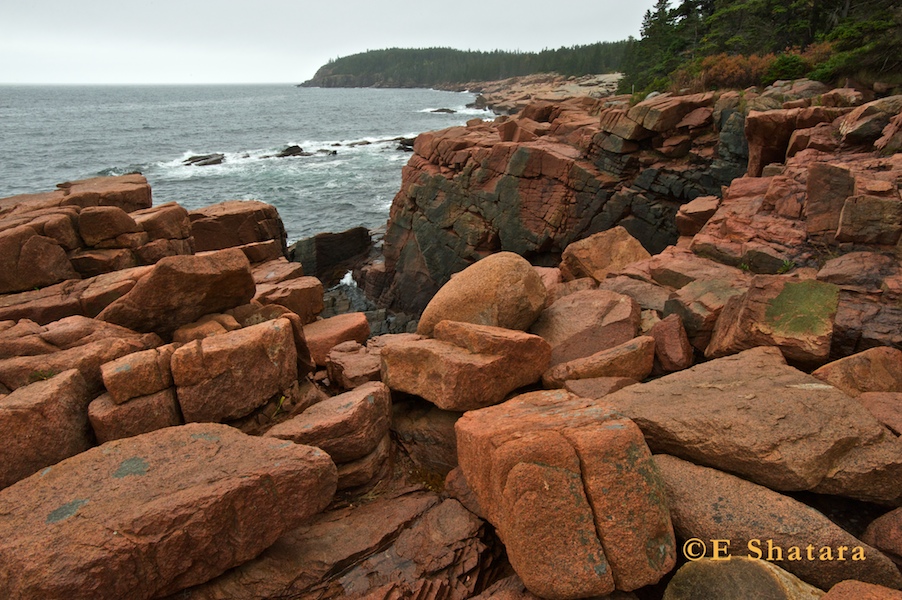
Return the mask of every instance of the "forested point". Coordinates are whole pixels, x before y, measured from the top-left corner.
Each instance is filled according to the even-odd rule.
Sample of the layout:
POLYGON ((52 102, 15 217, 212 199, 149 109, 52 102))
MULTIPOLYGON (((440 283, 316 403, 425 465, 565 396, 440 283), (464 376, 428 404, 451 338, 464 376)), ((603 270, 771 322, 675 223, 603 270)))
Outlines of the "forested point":
POLYGON ((407 49, 396 48, 369 51, 335 59, 319 69, 312 79, 300 85, 307 87, 429 87, 495 80, 538 73, 554 72, 567 76, 576 76, 617 72, 622 60, 627 41, 619 41, 544 50, 540 52, 480 51, 465 51, 446 48, 407 49))
POLYGON ((375 50, 335 59, 320 68, 312 79, 300 85, 310 87, 437 87, 552 72, 567 76, 621 72, 620 92, 636 92, 689 90, 694 91, 767 85, 777 80, 807 77, 835 85, 843 85, 849 80, 868 87, 878 81, 890 88, 902 86, 902 4, 897 0, 660 0, 645 14, 639 38, 568 47, 538 52, 466 51, 443 48, 375 50))

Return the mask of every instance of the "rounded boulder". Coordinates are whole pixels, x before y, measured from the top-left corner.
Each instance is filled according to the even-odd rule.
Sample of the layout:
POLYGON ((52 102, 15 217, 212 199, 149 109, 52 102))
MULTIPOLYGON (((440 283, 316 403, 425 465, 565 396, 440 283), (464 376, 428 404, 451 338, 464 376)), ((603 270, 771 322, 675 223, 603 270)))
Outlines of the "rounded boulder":
POLYGON ((538 273, 527 260, 512 252, 501 252, 486 257, 457 274, 439 290, 426 307, 419 322, 417 333, 429 336, 438 322, 448 320, 520 330, 526 330, 537 319, 545 304, 546 290, 538 273))

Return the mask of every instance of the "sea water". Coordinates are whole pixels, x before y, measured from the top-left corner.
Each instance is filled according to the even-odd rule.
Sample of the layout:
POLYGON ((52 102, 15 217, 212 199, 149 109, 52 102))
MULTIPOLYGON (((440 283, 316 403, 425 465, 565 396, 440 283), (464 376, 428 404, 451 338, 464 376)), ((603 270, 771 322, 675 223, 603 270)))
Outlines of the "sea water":
POLYGON ((338 232, 360 225, 373 229, 385 224, 392 200, 400 186, 402 168, 410 156, 393 138, 412 137, 421 132, 460 125, 475 117, 492 118, 490 113, 464 107, 475 95, 422 89, 337 89, 299 88, 289 85, 153 86, 0 86, 0 197, 53 190, 57 183, 97 176, 141 172, 150 181, 155 205, 173 201, 191 209, 231 199, 257 199, 277 206, 291 242, 324 231, 338 232), (183 164, 188 157, 214 153, 226 155, 221 165, 193 166, 183 164), (313 156, 271 157, 294 144, 313 156))

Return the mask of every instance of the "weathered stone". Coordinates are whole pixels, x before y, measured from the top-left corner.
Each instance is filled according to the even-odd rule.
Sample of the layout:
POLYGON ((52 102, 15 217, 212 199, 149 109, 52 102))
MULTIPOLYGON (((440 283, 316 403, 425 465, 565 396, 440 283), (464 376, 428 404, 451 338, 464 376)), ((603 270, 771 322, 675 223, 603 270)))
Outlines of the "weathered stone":
POLYGON ((84 208, 79 214, 79 233, 87 246, 97 246, 101 243, 110 240, 115 240, 119 235, 140 232, 144 231, 127 212, 116 206, 97 206, 84 208))
POLYGON ((87 409, 90 397, 86 384, 78 371, 73 369, 21 388, 0 398, 0 430, 6 432, 4 444, 0 445, 0 490, 44 468, 86 450, 92 446, 87 419, 87 409))
POLYGON ((689 340, 695 348, 703 352, 710 342, 717 320, 730 298, 744 294, 748 285, 742 281, 717 279, 695 281, 681 288, 664 303, 664 315, 677 314, 682 320, 689 340))
POLYGON ((864 392, 856 398, 877 420, 893 431, 898 435, 902 435, 902 393, 894 392, 864 392))
MULTIPOLYGON (((902 565, 902 508, 898 508, 883 515, 872 522, 862 536, 862 540, 885 553, 899 565, 902 565)), ((899 584, 892 587, 902 588, 899 584)), ((891 585, 886 582, 882 585, 891 585)))
POLYGON ((618 271, 632 263, 647 259, 651 256, 640 243, 621 226, 614 228, 591 236, 585 239, 568 245, 562 256, 561 269, 565 279, 569 280, 581 277, 591 277, 601 283, 609 273, 618 271))
POLYGON ((635 122, 640 123, 647 129, 657 132, 663 132, 674 128, 686 117, 698 108, 712 106, 714 102, 714 93, 708 92, 699 94, 680 96, 672 96, 668 94, 662 94, 643 101, 630 108, 627 116, 635 122))
POLYGON ((191 235, 191 226, 188 211, 177 203, 171 202, 154 207, 137 211, 130 215, 134 220, 148 235, 151 240, 170 239, 188 239, 191 235))
POLYGON ((451 321, 442 321, 433 330, 434 339, 393 343, 382 349, 382 379, 391 389, 419 395, 445 410, 470 410, 498 403, 510 392, 520 387, 536 382, 549 364, 551 353, 550 345, 538 336, 503 328, 451 321))
POLYGON ((262 241, 275 240, 285 254, 287 233, 275 207, 259 201, 232 200, 205 207, 188 213, 191 223, 191 233, 195 240, 197 252, 224 249, 262 241))
POLYGON ((827 594, 823 596, 821 600, 902 600, 902 592, 890 589, 885 587, 853 580, 849 580, 839 583, 832 587, 827 594))
POLYGON ((676 216, 676 226, 681 235, 688 236, 692 236, 698 233, 709 219, 717 210, 720 204, 720 200, 714 196, 703 196, 695 199, 681 206, 676 216))
POLYGON ((676 314, 671 314, 653 326, 648 333, 655 341, 655 357, 663 371, 672 372, 681 370, 691 367, 694 361, 694 352, 682 323, 682 319, 676 314))
POLYGON ((872 252, 852 252, 827 261, 817 274, 817 280, 835 284, 845 289, 876 293, 880 291, 886 278, 899 273, 899 262, 892 257, 872 252))
POLYGON ((675 531, 682 539, 727 540, 720 555, 743 556, 775 562, 808 583, 824 589, 846 579, 856 579, 895 587, 902 586, 902 576, 888 559, 832 522, 818 511, 788 497, 721 471, 696 465, 668 455, 655 455, 654 459, 665 483, 675 531), (839 559, 840 547, 844 547, 843 558, 839 559))
POLYGON ((638 423, 653 451, 667 453, 737 474, 774 490, 817 490, 873 501, 896 502, 902 491, 902 450, 890 434, 858 403, 835 388, 787 365, 777 348, 760 347, 708 362, 641 385, 630 386, 605 397, 606 402, 638 423), (871 470, 869 476, 863 473, 868 463, 871 470))
POLYGON ((832 241, 840 222, 841 213, 847 198, 855 194, 855 180, 848 168, 824 163, 815 163, 809 168, 807 180, 807 201, 805 207, 806 230, 810 236, 825 237, 828 242, 832 241))
POLYGON ((814 371, 812 375, 840 389, 850 396, 857 397, 866 392, 902 392, 902 351, 894 348, 877 347, 838 360, 825 365, 814 371))
POLYGON ((819 600, 823 594, 821 590, 809 585, 771 562, 739 555, 728 560, 704 559, 688 563, 679 569, 664 592, 664 600, 704 600, 715 598, 726 600, 744 600, 751 597, 772 600, 819 600))
POLYGON ((385 494, 370 502, 328 512, 284 536, 258 558, 208 583, 183 593, 184 600, 252 600, 282 596, 308 600, 339 597, 360 600, 367 598, 469 598, 479 583, 491 575, 494 564, 492 551, 483 540, 483 524, 454 500, 439 501, 434 494, 410 490, 385 494))
POLYGON ((356 227, 339 233, 319 233, 313 237, 300 240, 292 246, 293 252, 292 259, 302 264, 305 273, 319 278, 330 285, 339 280, 349 269, 352 260, 362 258, 369 250, 372 244, 370 233, 365 227, 356 227))
POLYGON ((661 482, 637 427, 602 404, 561 391, 527 393, 502 404, 464 414, 456 425, 460 463, 467 480, 504 543, 511 563, 530 591, 542 597, 577 598, 611 593, 616 588, 628 591, 653 583, 674 566, 675 549, 661 482))
POLYGON ((567 380, 563 386, 566 390, 578 396, 586 398, 599 399, 622 388, 639 383, 637 380, 625 377, 598 377, 583 379, 567 380))
POLYGON ((142 209, 150 208, 152 204, 152 198, 151 189, 145 177, 140 174, 130 174, 116 177, 99 177, 62 183, 56 186, 64 193, 61 205, 78 206, 82 208, 97 206, 117 206, 127 213, 142 209))
POLYGON ((391 401, 389 389, 380 382, 371 382, 353 390, 313 405, 300 414, 271 428, 265 435, 321 448, 330 455, 336 463, 344 463, 360 459, 372 452, 388 432, 391 413, 391 401))
POLYGON ((412 396, 393 402, 391 429, 399 447, 416 468, 426 477, 444 477, 458 465, 456 437, 454 427, 462 413, 458 411, 448 411, 440 409, 430 402, 412 396))
POLYGON ((257 283, 257 291, 254 300, 264 305, 271 304, 278 304, 287 308, 299 316, 305 324, 312 323, 323 309, 323 284, 315 277, 299 277, 294 279, 273 283, 257 283))
POLYGON ((545 304, 546 289, 540 278, 531 265, 524 258, 509 252, 501 252, 484 258, 457 274, 440 289, 424 310, 419 322, 417 333, 430 336, 434 327, 442 320, 459 321, 511 329, 525 330, 535 321, 545 304))
POLYGON ((69 279, 79 279, 80 275, 73 268, 63 248, 52 238, 39 235, 31 227, 22 226, 0 232, 0 293, 20 292, 50 285, 69 279))
POLYGON ((381 480, 389 475, 392 465, 391 457, 392 445, 391 436, 387 433, 372 451, 362 458, 337 465, 338 471, 338 491, 350 490, 358 493, 379 484, 381 480))
POLYGON ((105 364, 101 365, 101 375, 111 400, 116 404, 121 404, 131 399, 156 393, 171 387, 173 383, 170 367, 170 361, 173 353, 177 347, 174 343, 149 350, 130 354, 105 364))
POLYGON ((192 322, 206 314, 220 312, 248 302, 253 297, 255 288, 248 261, 240 250, 232 249, 201 256, 176 256, 162 259, 123 296, 109 304, 96 318, 127 327, 137 331, 154 332, 167 337, 180 326, 192 322))
POLYGON ((277 283, 303 277, 304 273, 302 265, 296 262, 290 262, 283 257, 252 266, 252 272, 256 285, 277 283))
POLYGON ((819 364, 828 360, 832 342, 833 324, 839 301, 839 289, 834 285, 813 280, 796 281, 780 276, 759 275, 754 278, 748 291, 743 295, 730 298, 718 318, 705 354, 709 358, 716 358, 758 346, 778 346, 788 359, 807 364, 819 364))
POLYGON ((93 277, 105 273, 135 267, 138 263, 135 253, 131 249, 124 249, 88 250, 80 250, 70 254, 69 259, 73 268, 83 277, 93 277))
POLYGON ((338 345, 348 341, 365 342, 370 334, 369 323, 364 313, 359 312, 339 315, 304 325, 303 330, 310 353, 315 364, 322 367, 327 365, 329 352, 338 345))
POLYGON ((551 366, 591 355, 629 341, 635 337, 638 330, 640 309, 637 303, 628 296, 604 290, 587 290, 565 296, 544 310, 529 331, 543 338, 551 345, 551 366))
POLYGON ((113 442, 68 459, 0 493, 0 595, 11 600, 63 598, 93 600, 128 598, 143 600, 161 597, 208 580, 255 557, 288 530, 298 526, 331 502, 337 478, 334 463, 320 450, 276 440, 247 436, 228 426, 207 424, 176 427, 113 442))
POLYGON ((568 380, 604 377, 624 377, 641 381, 649 375, 653 368, 655 349, 654 337, 641 336, 609 349, 598 352, 590 356, 558 364, 547 371, 542 376, 543 385, 550 388, 562 388, 568 380))
POLYGON ((886 198, 868 195, 856 195, 846 199, 840 215, 839 224, 836 234, 836 240, 840 242, 850 242, 864 244, 872 244, 895 245, 902 234, 902 201, 898 198, 886 198))
POLYGON ((181 326, 172 333, 172 338, 174 343, 183 344, 191 341, 198 340, 236 330, 242 327, 233 316, 227 314, 215 313, 206 315, 194 322, 181 326))
POLYGON ((107 339, 90 340, 80 345, 76 344, 53 353, 28 356, 18 356, 0 360, 0 383, 12 390, 55 375, 69 369, 74 368, 80 371, 91 392, 99 392, 102 388, 101 365, 126 355, 158 346, 161 340, 154 334, 140 335, 117 327, 121 331, 108 331, 107 339))
POLYGON ((891 118, 902 111, 902 96, 897 95, 878 99, 855 108, 840 125, 840 133, 844 142, 850 144, 873 144, 882 134, 883 130, 889 123, 891 118))
POLYGON ((88 417, 98 443, 139 435, 167 427, 183 424, 180 408, 176 397, 175 388, 169 388, 150 394, 133 398, 123 404, 117 404, 109 394, 104 394, 92 401, 88 407, 88 417))
POLYGON ((297 380, 297 353, 293 338, 291 323, 286 319, 278 319, 185 344, 175 351, 171 359, 171 371, 184 417, 187 422, 218 422, 245 416, 297 380))
POLYGON ((637 302, 642 310, 654 310, 663 313, 665 304, 673 291, 669 288, 636 278, 621 275, 608 278, 597 284, 597 289, 613 291, 630 297, 637 302))

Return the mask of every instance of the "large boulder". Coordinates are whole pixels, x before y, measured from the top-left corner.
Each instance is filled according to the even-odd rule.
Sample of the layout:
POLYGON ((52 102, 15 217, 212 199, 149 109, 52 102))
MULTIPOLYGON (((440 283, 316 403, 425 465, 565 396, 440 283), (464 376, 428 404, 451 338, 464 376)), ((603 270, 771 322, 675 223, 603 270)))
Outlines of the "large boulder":
POLYGON ((728 561, 720 559, 703 559, 688 563, 678 570, 665 591, 664 600, 705 600, 716 598, 723 600, 744 600, 748 598, 766 598, 770 600, 819 600, 823 594, 821 590, 807 584, 775 564, 764 560, 741 556, 732 558, 728 561))
POLYGON ((324 508, 333 498, 337 476, 334 464, 322 450, 271 439, 251 437, 224 425, 207 424, 176 427, 109 443, 69 459, 0 492, 0 596, 13 600, 41 599, 105 600, 158 598, 204 582, 257 556, 284 534, 324 508))
POLYGON ((456 426, 460 466, 481 507, 503 541, 512 566, 531 592, 542 597, 567 599, 609 594, 616 588, 627 592, 657 582, 675 563, 675 545, 662 484, 638 427, 603 403, 574 396, 561 390, 525 394, 499 405, 465 413, 456 426))
POLYGON ((269 398, 290 386, 298 377, 297 355, 290 320, 282 318, 188 343, 177 349, 171 357, 171 371, 184 417, 187 422, 220 422, 245 416, 266 402, 269 398))
POLYGON ((129 354, 101 366, 101 374, 105 387, 109 393, 111 402, 122 404, 132 399, 156 393, 171 387, 173 383, 170 365, 171 358, 178 345, 170 344, 160 347, 129 354))
POLYGON ((0 396, 0 430, 6 432, 4 444, 0 444, 0 490, 42 469, 90 448, 92 443, 88 421, 88 404, 91 398, 84 380, 77 370, 72 369, 48 379, 20 388, 5 396, 0 396))
POLYGON ((363 458, 373 451, 388 433, 391 414, 391 398, 389 389, 380 382, 370 382, 350 391, 322 401, 308 408, 299 415, 272 427, 265 435, 298 443, 319 447, 328 453, 336 463, 345 463, 363 458))
POLYGON ((621 377, 641 381, 651 374, 654 365, 655 351, 655 339, 650 336, 640 336, 609 349, 600 351, 589 356, 561 363, 549 369, 542 375, 543 385, 550 388, 562 388, 567 381, 606 377, 621 377))
POLYGON ((0 339, 12 355, 7 358, 0 359, 0 383, 10 389, 16 389, 42 379, 46 379, 73 367, 80 372, 92 393, 102 390, 101 365, 126 355, 158 346, 162 340, 154 334, 139 334, 125 328, 80 316, 71 316, 42 327, 37 327, 21 336, 15 336, 15 328, 0 335, 0 339))
POLYGON ((867 392, 887 392, 898 393, 902 392, 902 351, 895 348, 876 347, 829 363, 814 371, 812 375, 840 389, 850 396, 858 397, 867 392))
POLYGON ((605 397, 605 401, 635 421, 642 430, 651 449, 738 474, 750 480, 779 491, 814 490, 893 504, 902 498, 902 449, 890 433, 854 399, 813 377, 787 365, 778 348, 761 347, 704 363, 641 385, 629 386, 605 397))
POLYGON ((184 423, 174 387, 168 388, 154 393, 130 399, 123 404, 117 404, 109 394, 104 394, 92 401, 88 407, 88 417, 98 443, 134 436, 164 428, 180 425, 184 423))
POLYGON ((807 364, 823 364, 830 356, 834 322, 839 300, 839 288, 835 285, 814 280, 793 280, 780 276, 759 275, 754 278, 748 291, 743 295, 730 298, 718 318, 705 354, 709 358, 724 356, 757 346, 778 346, 787 359, 807 364))
POLYGON ((200 256, 175 256, 162 259, 123 296, 112 302, 96 318, 143 332, 155 332, 165 337, 170 336, 179 326, 190 323, 207 314, 224 311, 249 302, 255 293, 255 286, 248 260, 240 250, 231 249, 200 256))
POLYGON ((544 307, 546 291, 541 279, 528 261, 518 255, 508 252, 501 252, 484 258, 457 274, 441 288, 426 307, 419 322, 417 333, 430 336, 435 326, 442 320, 459 321, 511 329, 526 330, 536 319, 544 307))
POLYGON ((764 487, 714 469, 698 466, 671 456, 656 454, 654 460, 664 480, 675 531, 683 539, 720 540, 725 541, 715 549, 712 542, 707 546, 712 558, 743 556, 775 562, 809 584, 825 590, 844 579, 855 579, 898 588, 902 585, 902 575, 888 558, 841 528, 815 509, 764 487))
POLYGON ((217 250, 272 240, 276 241, 283 255, 287 252, 286 243, 287 235, 277 210, 274 206, 258 201, 231 200, 198 209, 190 212, 191 234, 194 238, 197 251, 217 250))
POLYGON ((530 331, 548 341, 552 349, 551 366, 584 357, 631 340, 637 334, 640 320, 640 307, 631 297, 605 290, 584 290, 559 299, 541 313, 538 320, 531 326, 530 331))
POLYGON ((631 235, 625 228, 619 226, 609 230, 601 232, 567 246, 562 255, 561 269, 565 279, 573 279, 581 277, 591 277, 599 282, 603 281, 609 273, 618 271, 632 263, 647 259, 651 256, 638 240, 631 235))
POLYGON ((305 339, 314 363, 323 367, 327 365, 329 353, 340 344, 351 341, 362 343, 367 340, 371 332, 368 320, 363 312, 356 312, 337 315, 329 318, 315 321, 304 326, 303 331, 305 339))
POLYGON ((454 500, 441 501, 434 493, 408 490, 380 494, 369 501, 326 512, 284 535, 260 556, 206 584, 187 590, 178 596, 179 600, 254 600, 283 597, 306 599, 323 598, 438 598, 461 599, 471 597, 482 581, 492 576, 499 567, 493 559, 493 550, 485 541, 486 526, 454 500))
POLYGON ((40 235, 31 227, 23 225, 15 228, 0 232, 0 293, 20 292, 50 285, 69 279, 80 279, 80 275, 76 272, 68 258, 65 249, 54 239, 40 235))
POLYGON ((391 389, 419 395, 444 410, 465 411, 492 405, 502 401, 507 394, 518 388, 538 381, 544 370, 548 368, 551 352, 549 344, 538 336, 503 328, 452 321, 442 321, 433 329, 434 338, 388 344, 381 352, 383 380, 391 389))

